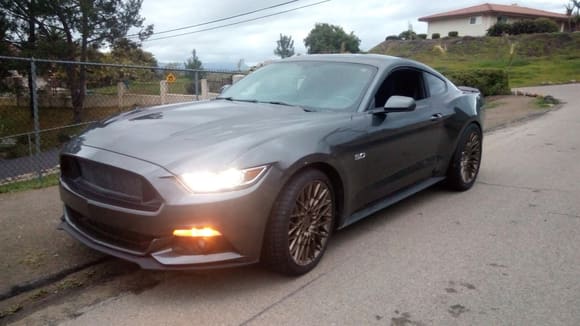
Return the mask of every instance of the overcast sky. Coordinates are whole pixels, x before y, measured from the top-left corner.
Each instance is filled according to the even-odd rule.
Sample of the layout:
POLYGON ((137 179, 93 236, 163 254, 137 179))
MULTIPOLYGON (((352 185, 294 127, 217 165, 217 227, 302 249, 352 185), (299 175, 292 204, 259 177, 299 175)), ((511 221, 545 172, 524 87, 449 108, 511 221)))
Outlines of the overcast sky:
MULTIPOLYGON (((143 43, 143 48, 153 53, 159 62, 183 62, 189 57, 192 49, 196 49, 199 56, 203 63, 235 64, 242 58, 249 65, 277 57, 272 53, 280 33, 292 36, 297 53, 306 53, 303 41, 316 22, 341 25, 347 33, 353 31, 361 40, 361 50, 368 50, 382 41, 387 35, 396 34, 407 29, 409 22, 417 33, 426 33, 427 24, 417 21, 418 17, 484 3, 477 0, 465 0, 452 2, 428 0, 411 1, 397 0, 332 0, 322 4, 267 18, 230 27, 162 40, 151 40, 143 43)), ((147 24, 154 24, 156 32, 192 25, 226 17, 282 3, 289 0, 156 0, 144 0, 141 13, 147 24)), ((505 4, 517 3, 529 7, 563 13, 567 0, 537 0, 515 1, 496 0, 492 3, 505 4)), ((301 0, 291 4, 246 16, 197 28, 180 31, 187 32, 252 18, 321 1, 319 0, 301 0)), ((172 34, 163 34, 156 37, 166 36, 172 34)))

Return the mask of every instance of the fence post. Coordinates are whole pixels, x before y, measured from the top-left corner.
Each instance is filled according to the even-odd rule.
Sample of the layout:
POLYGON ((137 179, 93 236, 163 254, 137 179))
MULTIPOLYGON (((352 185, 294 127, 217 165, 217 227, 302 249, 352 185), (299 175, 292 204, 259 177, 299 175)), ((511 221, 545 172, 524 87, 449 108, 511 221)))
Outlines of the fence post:
POLYGON ((121 112, 123 107, 123 100, 124 94, 126 90, 126 86, 124 82, 120 81, 122 82, 118 82, 117 87, 118 102, 118 106, 119 112, 121 112))
POLYGON ((31 90, 29 90, 32 101, 33 111, 35 142, 35 163, 39 182, 42 181, 42 169, 40 159, 40 133, 39 118, 38 105, 36 71, 36 65, 34 57, 32 57, 30 63, 31 90))
POLYGON ((208 86, 207 79, 201 79, 201 99, 204 100, 210 99, 209 98, 209 88, 208 86))
POLYGON ((166 103, 166 99, 168 91, 168 87, 167 82, 166 80, 161 80, 160 83, 160 104, 163 105, 166 103))
POLYGON ((197 71, 195 71, 195 87, 196 101, 199 101, 199 72, 197 71))

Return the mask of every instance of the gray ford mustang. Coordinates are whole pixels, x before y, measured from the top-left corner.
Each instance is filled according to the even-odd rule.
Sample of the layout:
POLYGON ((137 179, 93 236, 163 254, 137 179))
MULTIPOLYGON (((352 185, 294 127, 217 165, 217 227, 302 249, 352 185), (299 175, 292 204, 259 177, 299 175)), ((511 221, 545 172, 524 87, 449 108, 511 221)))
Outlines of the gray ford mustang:
POLYGON ((311 55, 282 60, 263 67, 227 89, 214 101, 184 103, 131 111, 100 122, 67 144, 61 154, 60 194, 65 207, 61 228, 86 245, 102 252, 134 262, 147 269, 198 269, 241 265, 261 261, 278 272, 294 275, 306 273, 318 264, 334 230, 342 228, 443 180, 454 190, 467 190, 474 184, 480 165, 482 150, 482 98, 478 90, 457 87, 439 73, 421 63, 394 57, 375 55, 311 55))

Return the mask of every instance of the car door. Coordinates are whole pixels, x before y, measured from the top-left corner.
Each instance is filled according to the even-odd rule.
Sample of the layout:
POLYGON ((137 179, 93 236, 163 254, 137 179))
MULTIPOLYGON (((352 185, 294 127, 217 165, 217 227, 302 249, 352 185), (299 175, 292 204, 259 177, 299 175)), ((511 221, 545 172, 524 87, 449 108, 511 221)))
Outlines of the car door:
POLYGON ((438 114, 432 106, 421 71, 409 68, 399 68, 389 74, 375 95, 374 107, 383 107, 387 99, 393 95, 413 97, 416 101, 416 109, 409 112, 395 112, 384 114, 378 114, 368 113, 362 118, 366 120, 367 132, 365 138, 361 144, 361 148, 365 148, 365 170, 361 175, 361 181, 364 186, 356 201, 360 208, 413 184, 431 177, 436 166, 437 149, 442 130, 438 114))

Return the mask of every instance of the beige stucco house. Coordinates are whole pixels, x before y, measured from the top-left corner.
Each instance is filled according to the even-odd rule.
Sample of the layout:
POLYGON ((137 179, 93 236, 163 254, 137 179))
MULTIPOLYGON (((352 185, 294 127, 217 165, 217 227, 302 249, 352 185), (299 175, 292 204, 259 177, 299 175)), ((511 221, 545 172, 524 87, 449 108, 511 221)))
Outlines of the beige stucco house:
POLYGON ((548 18, 554 20, 560 27, 563 32, 569 17, 564 14, 562 14, 515 5, 503 5, 486 3, 484 4, 432 15, 419 18, 419 21, 428 23, 428 32, 427 34, 430 38, 433 33, 439 33, 441 37, 447 36, 450 31, 457 31, 460 36, 484 36, 489 28, 497 22, 502 22, 511 23, 518 20, 527 19, 548 18))

